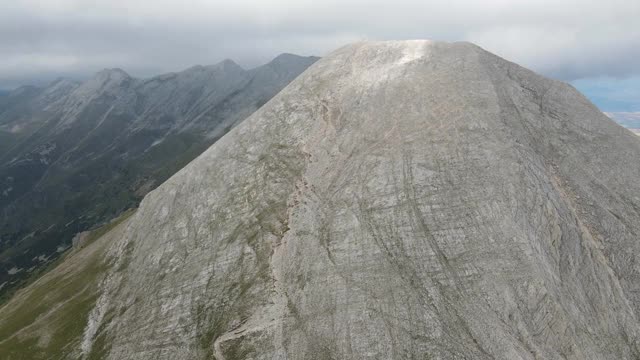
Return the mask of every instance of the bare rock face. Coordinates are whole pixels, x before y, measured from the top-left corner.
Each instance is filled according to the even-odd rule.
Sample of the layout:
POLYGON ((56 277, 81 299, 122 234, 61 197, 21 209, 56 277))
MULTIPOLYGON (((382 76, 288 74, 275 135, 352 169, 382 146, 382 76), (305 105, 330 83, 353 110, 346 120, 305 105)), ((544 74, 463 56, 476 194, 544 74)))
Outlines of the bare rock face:
POLYGON ((101 284, 101 292, 85 328, 80 352, 86 357, 98 353, 109 359, 573 359, 640 359, 640 181, 640 138, 609 120, 571 86, 542 77, 468 43, 404 42, 365 42, 342 48, 315 64, 257 112, 147 197, 108 253, 115 262, 101 284))

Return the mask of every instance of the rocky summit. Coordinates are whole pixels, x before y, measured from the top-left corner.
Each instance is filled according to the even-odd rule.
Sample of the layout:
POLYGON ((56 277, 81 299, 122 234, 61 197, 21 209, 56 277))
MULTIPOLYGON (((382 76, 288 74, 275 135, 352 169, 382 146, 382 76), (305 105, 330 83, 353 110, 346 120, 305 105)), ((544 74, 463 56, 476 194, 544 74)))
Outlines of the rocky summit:
POLYGON ((274 98, 157 189, 148 194, 132 216, 23 291, 0 310, 0 353, 19 358, 19 346, 36 358, 45 348, 63 358, 155 359, 640 359, 640 138, 610 120, 570 85, 542 77, 468 43, 400 41, 359 43, 341 48, 313 65, 274 98), (78 289, 45 304, 37 295, 55 284, 54 295, 92 274, 78 289), (25 320, 18 316, 36 302, 41 315, 25 320), (61 312, 74 310, 73 322, 61 312))

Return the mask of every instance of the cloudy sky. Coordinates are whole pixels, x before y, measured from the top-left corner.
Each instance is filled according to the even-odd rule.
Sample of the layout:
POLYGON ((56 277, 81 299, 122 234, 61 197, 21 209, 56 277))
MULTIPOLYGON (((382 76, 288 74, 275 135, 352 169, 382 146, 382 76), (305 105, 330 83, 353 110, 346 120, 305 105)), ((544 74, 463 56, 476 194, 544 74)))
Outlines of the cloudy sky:
POLYGON ((212 64, 229 57, 245 67, 256 66, 283 52, 320 56, 345 43, 367 39, 375 40, 421 38, 451 41, 471 41, 493 52, 548 76, 572 82, 606 111, 640 111, 640 0, 446 0, 438 1, 414 0, 226 0, 0 0, 0 88, 10 88, 27 83, 42 83, 62 75, 82 79, 103 68, 120 67, 133 75, 142 77, 186 68, 195 64, 212 64))

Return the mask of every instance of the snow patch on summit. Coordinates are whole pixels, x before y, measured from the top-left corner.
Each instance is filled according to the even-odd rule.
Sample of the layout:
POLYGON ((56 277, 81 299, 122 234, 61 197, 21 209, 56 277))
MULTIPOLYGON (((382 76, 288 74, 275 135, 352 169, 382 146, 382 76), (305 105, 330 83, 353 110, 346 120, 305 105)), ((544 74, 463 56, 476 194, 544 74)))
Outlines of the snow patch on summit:
POLYGON ((403 56, 399 59, 398 64, 403 65, 421 58, 425 57, 427 54, 427 48, 432 42, 429 40, 410 40, 408 41, 403 41, 402 44, 403 48, 402 53, 403 56))
POLYGON ((407 67, 411 63, 428 56, 429 52, 429 47, 434 43, 429 40, 410 40, 406 41, 388 41, 359 43, 357 51, 345 54, 348 58, 348 62, 360 65, 352 67, 352 72, 346 76, 344 80, 345 84, 351 84, 356 83, 360 84, 365 88, 374 87, 391 79, 400 76, 406 71, 407 67))

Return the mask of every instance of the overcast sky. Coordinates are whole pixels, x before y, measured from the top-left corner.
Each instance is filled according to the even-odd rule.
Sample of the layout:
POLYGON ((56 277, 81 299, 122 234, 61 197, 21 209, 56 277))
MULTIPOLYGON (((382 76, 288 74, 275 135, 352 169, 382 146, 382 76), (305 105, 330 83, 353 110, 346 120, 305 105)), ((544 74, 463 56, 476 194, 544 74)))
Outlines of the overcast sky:
POLYGON ((421 38, 452 41, 466 40, 548 76, 572 82, 591 96, 590 91, 602 92, 606 88, 617 90, 616 100, 610 103, 606 95, 598 104, 610 111, 639 111, 640 65, 640 0, 452 0, 436 1, 414 0, 262 0, 154 0, 0 0, 0 88, 10 88, 21 84, 48 81, 61 75, 82 79, 103 68, 120 67, 133 75, 142 77, 186 68, 195 64, 212 64, 229 57, 245 67, 256 66, 283 52, 321 56, 346 43, 367 39, 375 40, 421 38))

